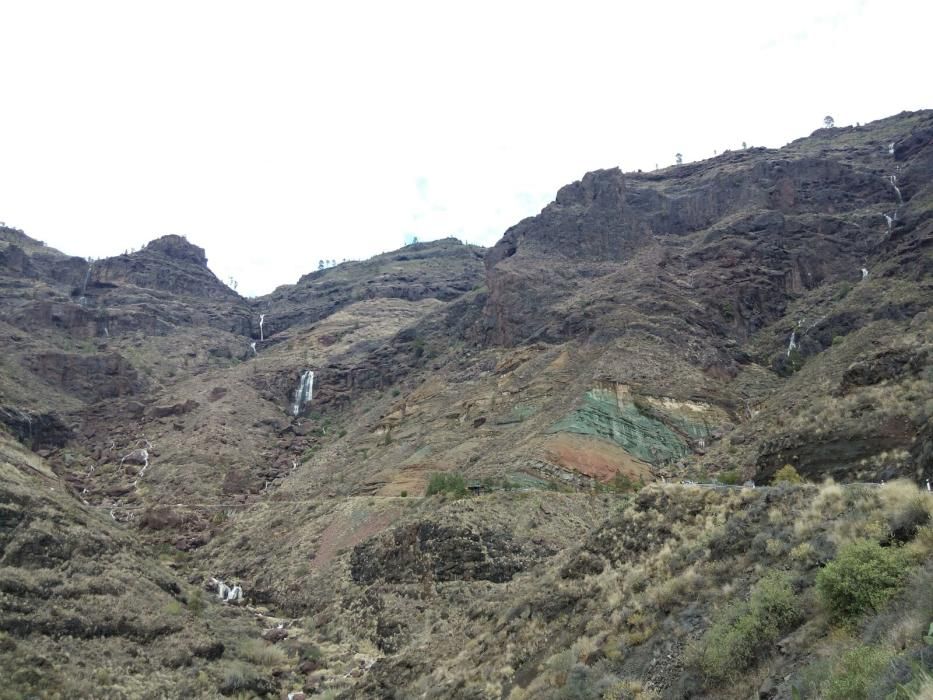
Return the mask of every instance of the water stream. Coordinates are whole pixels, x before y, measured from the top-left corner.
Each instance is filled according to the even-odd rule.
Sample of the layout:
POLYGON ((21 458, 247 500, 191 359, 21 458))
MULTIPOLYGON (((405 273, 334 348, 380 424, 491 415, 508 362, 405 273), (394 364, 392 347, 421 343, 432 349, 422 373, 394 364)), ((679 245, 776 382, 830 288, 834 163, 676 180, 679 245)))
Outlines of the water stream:
POLYGON ((796 342, 796 331, 792 331, 791 337, 790 337, 786 354, 788 358, 792 351, 798 348, 798 344, 796 342))
POLYGON ((298 416, 304 405, 311 401, 313 394, 314 371, 306 370, 301 376, 298 386, 295 391, 294 398, 291 408, 291 412, 293 416, 298 416))
POLYGON ((83 281, 81 292, 78 302, 79 304, 84 305, 86 304, 86 290, 93 267, 93 263, 89 263, 88 266, 85 277, 83 281))

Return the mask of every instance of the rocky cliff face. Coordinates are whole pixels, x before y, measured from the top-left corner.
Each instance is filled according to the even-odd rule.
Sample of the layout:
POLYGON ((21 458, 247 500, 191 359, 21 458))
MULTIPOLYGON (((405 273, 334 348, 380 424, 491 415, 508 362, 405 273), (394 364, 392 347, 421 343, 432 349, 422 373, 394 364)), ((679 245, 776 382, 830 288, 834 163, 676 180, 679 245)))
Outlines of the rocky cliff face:
POLYGON ((567 323, 568 316, 586 314, 579 306, 598 304, 606 326, 613 327, 614 318, 635 310, 651 313, 667 303, 684 311, 684 296, 690 296, 693 308, 709 317, 697 322, 725 325, 712 334, 742 340, 784 314, 790 299, 824 284, 860 280, 860 269, 889 235, 882 212, 897 207, 896 194, 884 174, 902 169, 891 159, 883 163, 881 142, 878 154, 857 165, 809 155, 753 149, 656 174, 627 174, 617 170, 589 172, 581 181, 565 187, 542 213, 511 228, 486 258, 490 295, 486 308, 486 333, 490 343, 512 345, 537 336, 557 340, 575 337, 581 329, 567 323))
POLYGON ((268 314, 268 326, 264 325, 266 335, 271 336, 292 326, 317 322, 356 302, 373 299, 401 299, 412 302, 424 299, 435 299, 446 302, 456 299, 482 283, 482 264, 483 250, 474 246, 465 246, 453 238, 426 243, 416 243, 398 251, 377 256, 363 262, 353 261, 305 275, 296 284, 281 287, 271 294, 252 300, 254 312, 268 314))
POLYGON ((228 300, 237 299, 238 295, 214 276, 209 270, 204 249, 194 245, 179 235, 168 235, 155 240, 137 252, 103 260, 90 266, 91 275, 88 280, 89 288, 101 290, 130 285, 140 288, 165 291, 177 296, 191 296, 199 299, 228 300))
MULTIPOLYGON (((99 681, 115 695, 165 694, 178 686, 185 664, 198 671, 184 682, 189 695, 331 688, 345 696, 544 697, 546 683, 568 682, 564 652, 591 671, 601 659, 627 677, 643 667, 650 686, 678 698, 706 687, 685 665, 685 647, 706 628, 719 598, 690 578, 699 569, 742 592, 785 555, 779 542, 814 548, 793 560, 805 585, 835 548, 827 537, 808 539, 774 514, 776 508, 833 527, 808 509, 815 492, 703 493, 652 487, 633 506, 627 493, 655 482, 686 479, 766 482, 787 463, 815 482, 829 475, 843 482, 933 478, 930 443, 933 340, 933 113, 919 111, 859 127, 821 130, 782 149, 750 149, 649 174, 600 169, 563 188, 541 213, 516 224, 488 251, 446 239, 315 272, 258 300, 243 300, 210 272, 204 250, 175 235, 157 239, 140 251, 90 263, 63 255, 12 229, 0 229, 0 330, 6 349, 0 360, 0 454, 15 487, 0 493, 15 525, 0 532, 1 656, 20 666, 43 643, 83 683, 87 670, 68 656, 81 649, 110 650, 130 674, 99 681), (269 637, 229 606, 194 595, 213 576, 241 582, 269 637), (460 477, 476 496, 456 501, 421 497, 437 472, 460 477), (122 568, 137 577, 125 593, 108 588, 115 614, 92 614, 93 599, 122 568), (651 593, 651 572, 688 577, 695 604, 679 589, 651 593), (40 602, 56 598, 79 621, 56 627, 40 602), (163 673, 150 674, 118 646, 155 653, 163 673), (85 584, 61 588, 71 559, 79 562, 85 584), (295 412, 296 389, 308 371, 315 380, 295 412), (586 625, 614 609, 610 630, 586 625), (131 595, 150 595, 152 606, 132 610, 131 595), (292 644, 261 654, 281 639, 280 622, 292 644), (43 623, 33 637, 26 624, 31 617, 43 623), (89 565, 96 551, 106 563, 102 570, 89 565), (497 634, 513 640, 505 656, 497 634), (98 628, 110 642, 93 643, 98 628)), ((23 693, 79 692, 62 673, 40 688, 41 676, 21 679, 23 693)), ((860 491, 849 500, 869 510, 895 507, 860 491)), ((781 678, 798 667, 785 658, 781 678)))

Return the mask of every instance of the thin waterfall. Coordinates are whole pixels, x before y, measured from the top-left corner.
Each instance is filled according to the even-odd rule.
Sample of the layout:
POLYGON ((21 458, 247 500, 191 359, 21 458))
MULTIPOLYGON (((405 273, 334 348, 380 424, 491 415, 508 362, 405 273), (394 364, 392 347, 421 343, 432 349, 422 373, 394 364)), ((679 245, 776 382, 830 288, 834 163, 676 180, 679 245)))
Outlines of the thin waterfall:
POLYGON ((93 267, 93 263, 89 263, 88 266, 85 277, 83 281, 81 292, 78 303, 85 306, 86 300, 86 290, 93 267))
POLYGON ((897 185, 897 179, 896 175, 891 175, 887 177, 894 190, 898 204, 902 203, 903 201, 900 189, 897 185))
POLYGON ((291 408, 292 415, 297 417, 305 404, 311 401, 313 394, 314 371, 306 370, 301 376, 298 386, 295 391, 294 398, 291 408))

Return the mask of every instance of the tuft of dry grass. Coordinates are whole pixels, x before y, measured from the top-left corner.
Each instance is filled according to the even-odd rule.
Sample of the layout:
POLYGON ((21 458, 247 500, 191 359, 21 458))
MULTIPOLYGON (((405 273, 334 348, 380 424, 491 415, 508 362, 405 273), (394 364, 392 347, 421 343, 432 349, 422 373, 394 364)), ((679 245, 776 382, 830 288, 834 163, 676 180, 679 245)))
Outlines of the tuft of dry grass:
POLYGON ((287 655, 285 651, 279 647, 259 639, 248 639, 241 643, 238 648, 238 655, 242 658, 257 665, 271 668, 284 664, 287 659, 287 655))

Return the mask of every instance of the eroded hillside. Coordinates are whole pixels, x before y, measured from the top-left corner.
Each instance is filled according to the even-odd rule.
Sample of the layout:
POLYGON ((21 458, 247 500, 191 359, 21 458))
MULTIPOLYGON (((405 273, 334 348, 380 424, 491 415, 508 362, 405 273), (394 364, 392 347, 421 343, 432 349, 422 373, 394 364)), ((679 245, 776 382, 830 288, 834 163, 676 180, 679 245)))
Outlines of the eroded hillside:
POLYGON ((780 149, 751 149, 650 173, 597 170, 559 191, 553 204, 513 227, 488 251, 447 239, 321 270, 261 298, 244 300, 209 272, 205 251, 177 236, 160 237, 138 252, 92 262, 60 254, 14 229, 0 229, 0 328, 7 350, 0 358, 0 421, 4 427, 1 630, 4 664, 55 669, 16 677, 23 691, 51 697, 95 684, 107 696, 254 694, 324 691, 352 697, 743 697, 764 687, 765 697, 828 696, 810 654, 824 660, 830 678, 849 646, 894 658, 899 674, 873 677, 879 689, 909 680, 930 618, 928 499, 913 486, 933 477, 933 113, 917 111, 855 128, 824 129, 780 149), (893 607, 869 611, 843 634, 816 589, 817 574, 850 543, 904 544, 893 607), (799 599, 754 646, 739 675, 721 673, 707 651, 710 631, 746 618, 725 604, 748 598, 747 606, 790 589, 799 599), (731 490, 669 483, 680 480, 767 484, 787 464, 815 484, 830 476, 842 485, 731 490), (247 606, 223 604, 207 590, 211 576, 242 583, 247 606), (447 475, 448 496, 424 496, 438 473, 447 475), (845 485, 902 478, 896 487, 845 485))

